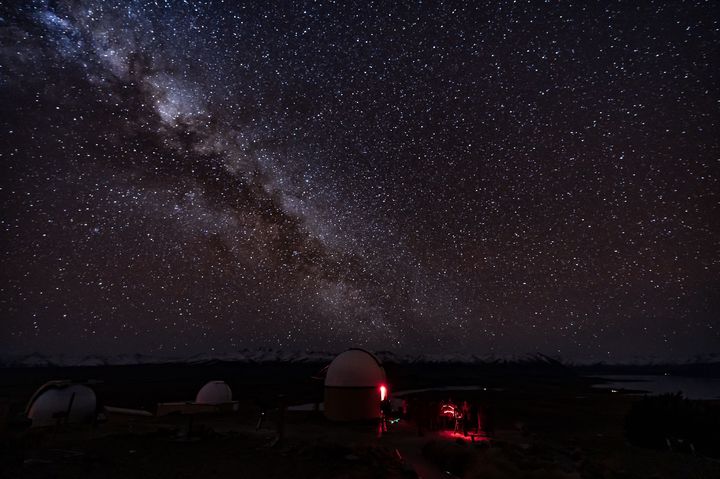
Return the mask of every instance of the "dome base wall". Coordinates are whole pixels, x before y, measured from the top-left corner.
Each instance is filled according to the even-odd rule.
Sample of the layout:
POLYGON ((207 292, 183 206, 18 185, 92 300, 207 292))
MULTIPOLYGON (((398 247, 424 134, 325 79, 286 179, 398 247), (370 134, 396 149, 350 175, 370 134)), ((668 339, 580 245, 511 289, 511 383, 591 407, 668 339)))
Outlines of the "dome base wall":
POLYGON ((334 421, 359 421, 379 418, 381 414, 380 407, 380 393, 378 388, 374 387, 325 387, 324 413, 327 418, 334 421))

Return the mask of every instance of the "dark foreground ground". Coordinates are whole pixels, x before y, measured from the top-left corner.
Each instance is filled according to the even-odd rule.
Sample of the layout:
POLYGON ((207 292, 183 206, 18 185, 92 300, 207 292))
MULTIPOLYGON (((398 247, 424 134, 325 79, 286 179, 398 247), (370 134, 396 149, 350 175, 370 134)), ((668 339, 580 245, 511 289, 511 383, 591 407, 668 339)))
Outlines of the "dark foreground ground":
MULTIPOLYGON (((457 385, 479 385, 486 389, 455 391, 424 391, 406 395, 413 416, 399 421, 379 438, 377 424, 338 425, 327 422, 321 414, 310 411, 286 411, 283 441, 276 443, 279 404, 313 403, 322 397, 322 382, 312 379, 323 364, 250 364, 217 363, 191 366, 171 365, 76 368, 0 369, 0 395, 12 418, 21 411, 34 390, 47 380, 63 378, 97 381, 93 386, 104 405, 152 410, 159 401, 192 400, 197 390, 208 380, 221 379, 227 381, 240 405, 239 413, 220 416, 133 417, 112 415, 102 424, 23 431, 6 431, 0 443, 1 478, 263 478, 379 478, 383 477, 556 478, 720 478, 720 461, 686 448, 641 448, 628 443, 624 428, 625 419, 633 404, 641 400, 636 394, 592 388, 594 381, 575 371, 556 364, 490 365, 386 365, 392 392, 457 385), (422 407, 449 398, 478 405, 482 413, 482 429, 475 441, 438 428, 427 416, 418 421, 422 407), (261 409, 268 410, 261 428, 256 428, 261 409)), ((708 400, 706 407, 717 408, 719 404, 708 400)))

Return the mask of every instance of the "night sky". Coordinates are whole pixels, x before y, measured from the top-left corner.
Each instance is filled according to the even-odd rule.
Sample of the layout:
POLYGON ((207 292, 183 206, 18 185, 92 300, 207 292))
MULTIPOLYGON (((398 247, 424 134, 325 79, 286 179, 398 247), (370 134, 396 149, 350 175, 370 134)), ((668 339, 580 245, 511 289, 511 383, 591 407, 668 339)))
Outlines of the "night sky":
POLYGON ((8 1, 0 8, 1 216, 0 351, 15 353, 137 353, 160 355, 231 352, 244 348, 339 350, 353 345, 404 353, 467 353, 502 356, 541 352, 572 360, 627 360, 636 356, 678 360, 720 350, 720 2, 594 2, 332 2, 8 1))

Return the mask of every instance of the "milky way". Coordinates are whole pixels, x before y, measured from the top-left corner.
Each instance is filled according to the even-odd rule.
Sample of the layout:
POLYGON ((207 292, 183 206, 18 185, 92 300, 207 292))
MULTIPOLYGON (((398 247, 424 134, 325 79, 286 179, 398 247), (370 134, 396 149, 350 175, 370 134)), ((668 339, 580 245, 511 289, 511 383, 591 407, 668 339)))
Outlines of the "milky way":
POLYGON ((10 352, 167 353, 228 352, 241 348, 338 349, 352 345, 406 352, 460 352, 503 356, 538 351, 571 359, 610 360, 637 356, 679 359, 720 350, 720 213, 718 171, 720 127, 720 4, 713 2, 577 2, 553 6, 530 2, 467 3, 323 2, 37 2, 0 6, 0 103, 2 107, 2 271, 0 348, 10 352))

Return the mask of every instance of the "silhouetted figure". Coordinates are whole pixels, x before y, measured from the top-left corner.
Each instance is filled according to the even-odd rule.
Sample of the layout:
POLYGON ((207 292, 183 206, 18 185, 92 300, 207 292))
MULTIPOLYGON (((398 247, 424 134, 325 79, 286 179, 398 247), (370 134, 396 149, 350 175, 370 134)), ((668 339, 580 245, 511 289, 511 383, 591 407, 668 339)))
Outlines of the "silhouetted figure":
POLYGON ((481 419, 479 415, 479 425, 488 436, 493 436, 495 428, 495 423, 494 410, 491 405, 488 404, 484 409, 484 415, 482 415, 482 424, 480 424, 481 419))
POLYGON ((386 399, 382 400, 380 405, 381 413, 381 426, 382 432, 387 432, 388 428, 387 427, 388 421, 392 413, 392 406, 390 401, 387 397, 386 399))
POLYGON ((416 420, 418 431, 418 436, 423 436, 424 422, 424 407, 425 409, 424 401, 418 400, 417 408, 417 412, 415 420, 416 420))
POLYGON ((461 432, 462 430, 462 424, 463 418, 462 413, 460 409, 456 409, 455 411, 454 418, 454 423, 453 432, 457 434, 461 432))
POLYGON ((409 419, 415 422, 418 431, 418 435, 421 436, 423 435, 423 427, 422 420, 423 422, 422 411, 422 401, 418 397, 412 396, 409 401, 408 406, 408 411, 409 419))
POLYGON ((470 423, 470 407, 468 401, 463 401, 462 406, 462 419, 461 417, 462 424, 462 431, 464 436, 467 436, 470 423))
POLYGON ((480 420, 480 409, 478 403, 473 403, 470 408, 470 416, 469 420, 470 424, 477 426, 476 433, 480 434, 482 430, 480 420))

